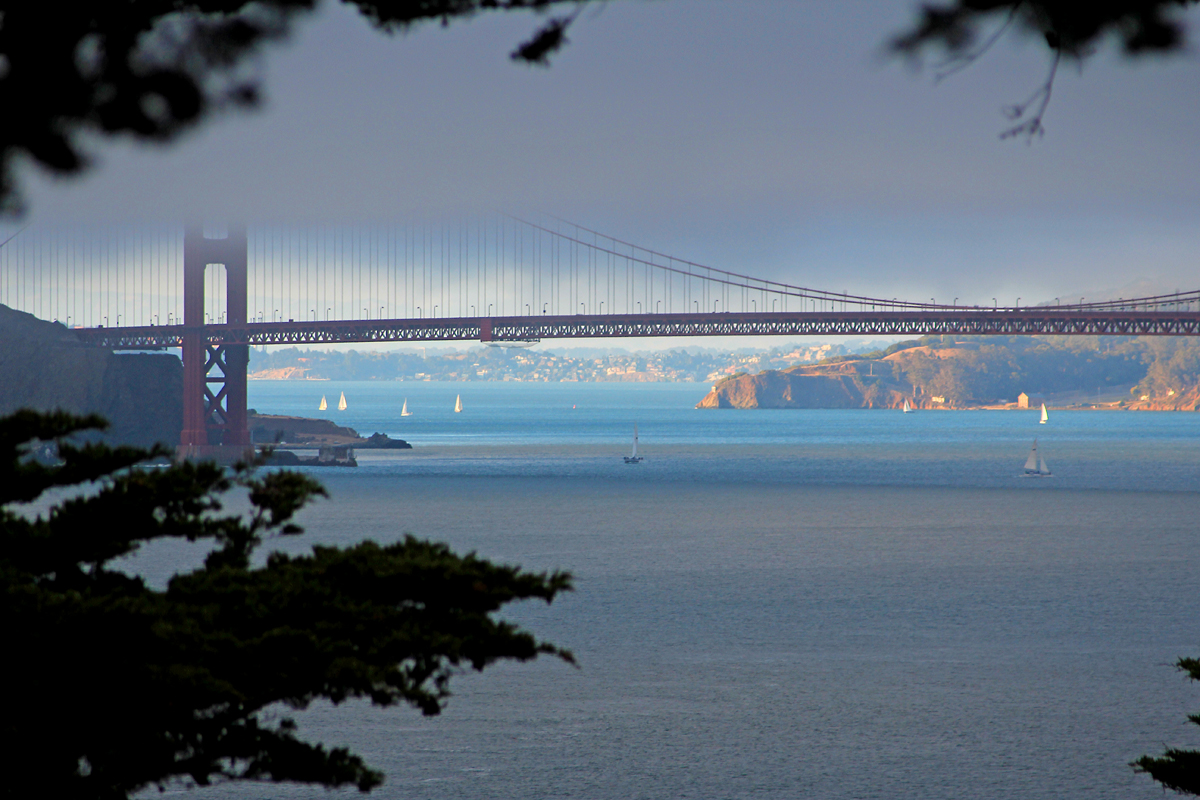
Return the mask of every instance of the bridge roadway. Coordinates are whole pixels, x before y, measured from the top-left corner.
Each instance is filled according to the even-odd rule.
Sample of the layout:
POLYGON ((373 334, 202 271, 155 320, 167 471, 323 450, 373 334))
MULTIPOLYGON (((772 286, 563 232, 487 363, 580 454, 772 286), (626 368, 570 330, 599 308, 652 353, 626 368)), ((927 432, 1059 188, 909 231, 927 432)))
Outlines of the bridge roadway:
MULTIPOLYGON (((1200 336, 1200 311, 1144 311, 1037 307, 1025 309, 995 309, 967 308, 956 310, 903 311, 793 312, 538 316, 277 322, 205 325, 198 329, 207 345, 285 345, 387 342, 474 341, 492 342, 575 338, 729 336, 813 336, 856 335, 868 336, 971 335, 1101 335, 1200 336)), ((197 327, 159 326, 73 329, 84 343, 115 349, 143 349, 180 346, 185 333, 197 332, 197 327)))

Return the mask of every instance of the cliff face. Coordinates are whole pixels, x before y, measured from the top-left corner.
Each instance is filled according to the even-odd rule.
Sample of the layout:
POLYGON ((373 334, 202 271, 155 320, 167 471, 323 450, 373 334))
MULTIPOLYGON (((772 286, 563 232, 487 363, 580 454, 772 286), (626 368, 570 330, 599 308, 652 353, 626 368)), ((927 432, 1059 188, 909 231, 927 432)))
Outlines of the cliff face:
POLYGON ((696 408, 900 408, 908 395, 889 380, 870 374, 870 365, 862 361, 823 367, 798 367, 783 371, 766 371, 753 375, 740 375, 725 380, 716 385, 696 408))
POLYGON ((0 415, 24 408, 43 410, 60 409, 75 413, 99 413, 112 423, 104 438, 116 442, 146 446, 159 442, 169 446, 178 444, 182 423, 182 365, 177 357, 167 354, 122 354, 82 345, 67 328, 0 305, 0 415))
POLYGON ((336 425, 332 420, 278 415, 260 414, 250 409, 247 419, 247 425, 253 441, 268 443, 277 441, 292 442, 304 442, 316 440, 335 439, 357 440, 361 438, 355 429, 336 425))
POLYGON ((1133 410, 1178 411, 1200 411, 1200 387, 1194 387, 1183 391, 1163 396, 1151 396, 1144 400, 1139 399, 1129 402, 1126 407, 1133 410))

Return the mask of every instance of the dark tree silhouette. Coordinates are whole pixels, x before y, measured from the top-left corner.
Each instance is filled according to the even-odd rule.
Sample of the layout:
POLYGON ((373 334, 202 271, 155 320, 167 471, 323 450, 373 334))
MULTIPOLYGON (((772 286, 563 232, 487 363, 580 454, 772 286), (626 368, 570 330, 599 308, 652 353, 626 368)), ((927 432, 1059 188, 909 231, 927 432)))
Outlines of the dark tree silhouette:
MULTIPOLYGON (((223 109, 255 106, 261 98, 260 80, 250 59, 266 42, 286 36, 296 16, 313 10, 316 0, 107 0, 66 5, 21 0, 0 0, 0 212, 20 211, 21 201, 13 170, 17 159, 23 156, 58 174, 80 173, 89 162, 81 141, 85 134, 124 135, 148 141, 168 141, 212 113, 223 109)), ((515 60, 540 64, 566 42, 565 32, 587 0, 346 0, 382 31, 395 33, 427 21, 448 21, 490 11, 547 11, 555 6, 569 6, 570 13, 551 16, 511 55, 515 60)))
MULTIPOLYGON (((1146 773, 1166 788, 1182 794, 1200 795, 1200 751, 1192 750, 1167 749, 1161 757, 1144 756, 1131 764, 1136 771, 1146 773)), ((1187 674, 1192 681, 1200 681, 1200 659, 1184 658, 1177 662, 1178 668, 1187 674)), ((1200 725, 1200 714, 1192 714, 1187 717, 1192 723, 1200 725)))
POLYGON ((1013 30, 1038 37, 1046 46, 1049 56, 1048 78, 1024 102, 1008 106, 1003 111, 1014 123, 1001 134, 1001 138, 1044 135, 1043 118, 1048 106, 1057 70, 1064 59, 1080 61, 1094 52, 1106 38, 1117 39, 1126 55, 1137 56, 1181 51, 1186 42, 1186 30, 1179 12, 1199 0, 1106 0, 1088 3, 1075 0, 953 0, 949 3, 924 5, 914 26, 889 42, 893 52, 915 58, 928 51, 941 51, 936 75, 940 79, 972 63, 989 50, 1006 32, 1013 30))
POLYGON ((3 718, 6 797, 122 798, 144 787, 182 781, 200 785, 223 780, 293 781, 371 790, 384 779, 350 751, 303 742, 285 709, 300 709, 319 697, 337 703, 359 697, 383 707, 405 702, 435 716, 448 698, 452 673, 505 660, 525 661, 546 653, 572 663, 572 654, 492 616, 509 602, 536 597, 549 602, 571 586, 567 573, 533 574, 409 537, 388 546, 367 541, 348 548, 315 547, 309 556, 270 555, 262 566, 252 566, 251 555, 266 537, 299 535, 292 516, 310 499, 325 493, 318 483, 296 472, 276 471, 260 475, 242 465, 232 472, 202 462, 141 469, 135 465, 162 452, 91 444, 74 447, 63 438, 104 420, 24 411, 0 420, 0 639, 4 644, 0 678, 7 689, 3 718), (161 592, 113 566, 144 543, 167 538, 214 543, 201 569, 175 575, 161 592), (31 459, 30 443, 58 441, 58 464, 31 459), (37 517, 21 507, 49 493, 60 498, 37 517), (226 499, 247 495, 247 514, 225 512, 226 499))

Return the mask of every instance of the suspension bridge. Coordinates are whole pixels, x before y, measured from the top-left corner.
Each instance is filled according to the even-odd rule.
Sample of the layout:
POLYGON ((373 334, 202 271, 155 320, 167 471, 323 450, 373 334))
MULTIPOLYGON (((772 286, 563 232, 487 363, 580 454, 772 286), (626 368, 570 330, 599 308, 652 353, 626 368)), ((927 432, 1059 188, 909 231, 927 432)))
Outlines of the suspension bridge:
POLYGON ((215 447, 246 447, 246 370, 249 346, 355 343, 476 341, 515 345, 546 339, 629 337, 873 335, 1200 335, 1200 291, 1106 301, 1027 306, 979 306, 880 298, 809 288, 694 263, 556 219, 541 221, 501 217, 460 223, 354 227, 175 227, 24 229, 0 247, 0 303, 67 325, 82 343, 121 351, 180 347, 184 366, 184 424, 180 447, 190 454, 207 454, 215 447))

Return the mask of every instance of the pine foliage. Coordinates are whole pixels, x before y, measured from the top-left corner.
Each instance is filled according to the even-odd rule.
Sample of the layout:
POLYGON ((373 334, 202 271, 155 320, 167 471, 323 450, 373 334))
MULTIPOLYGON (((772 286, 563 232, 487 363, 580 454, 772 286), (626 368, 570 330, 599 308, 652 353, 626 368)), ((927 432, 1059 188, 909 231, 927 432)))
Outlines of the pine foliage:
POLYGON ((293 781, 371 790, 384 776, 348 750, 303 742, 287 709, 301 709, 320 697, 336 703, 360 697, 382 707, 406 703, 431 716, 443 709, 455 671, 483 668, 500 660, 526 661, 547 653, 572 663, 572 654, 492 616, 504 604, 533 597, 549 602, 571 586, 567 573, 530 573, 409 537, 389 545, 366 541, 348 548, 314 547, 310 555, 271 554, 257 567, 251 556, 270 537, 300 535, 294 513, 325 490, 314 480, 298 473, 196 463, 138 466, 164 452, 69 443, 70 434, 103 424, 103 419, 24 411, 0 420, 0 636, 6 647, 0 670, 8 691, 3 718, 7 797, 124 798, 144 787, 236 780, 293 781), (167 538, 213 543, 202 567, 175 575, 162 591, 121 570, 116 561, 148 542, 167 538), (35 444, 57 441, 57 459, 32 458, 35 444), (231 513, 229 501, 248 497, 249 513, 231 513), (35 514, 27 504, 39 500, 49 510, 35 514))

